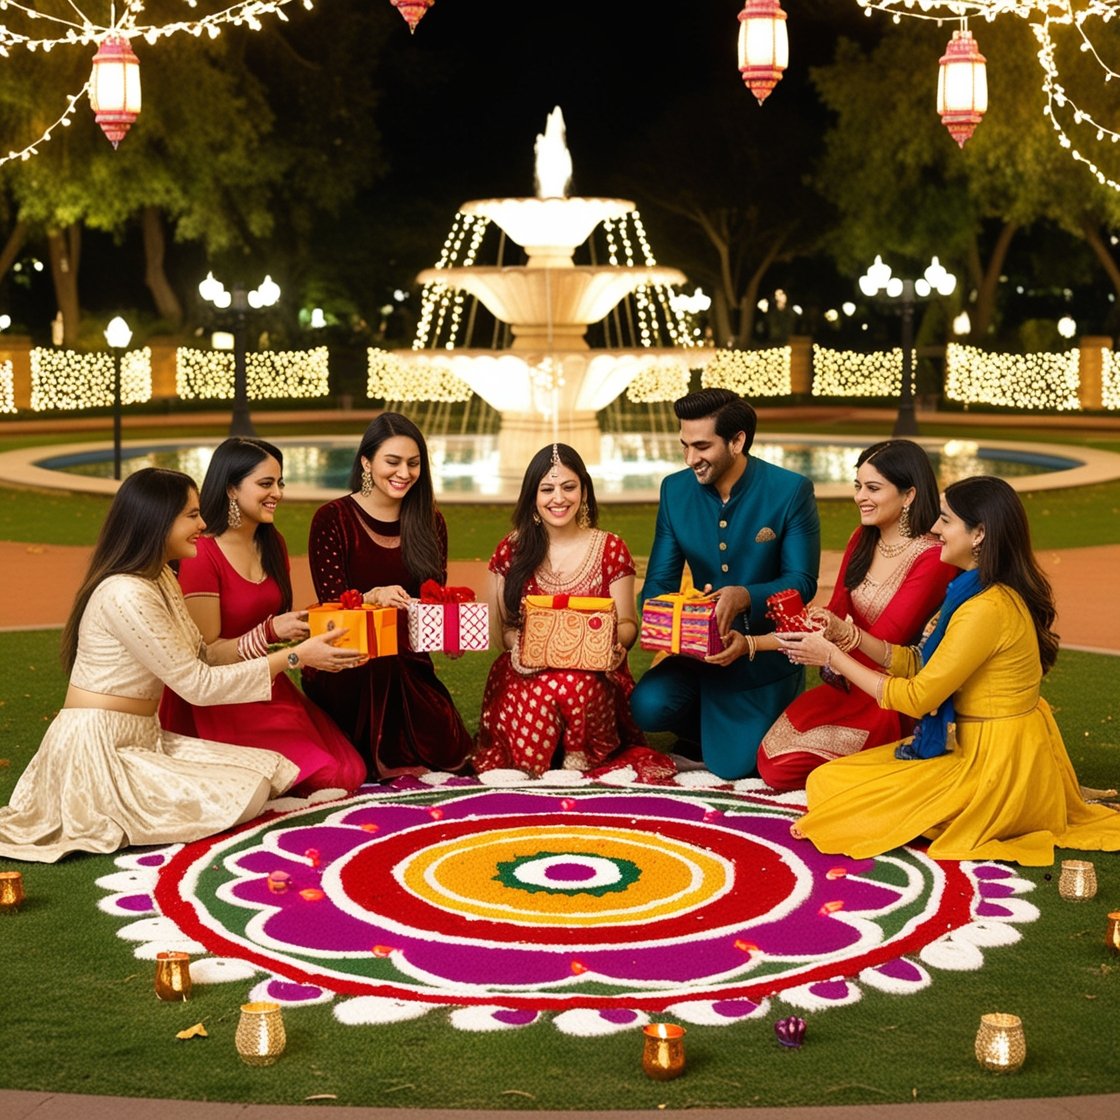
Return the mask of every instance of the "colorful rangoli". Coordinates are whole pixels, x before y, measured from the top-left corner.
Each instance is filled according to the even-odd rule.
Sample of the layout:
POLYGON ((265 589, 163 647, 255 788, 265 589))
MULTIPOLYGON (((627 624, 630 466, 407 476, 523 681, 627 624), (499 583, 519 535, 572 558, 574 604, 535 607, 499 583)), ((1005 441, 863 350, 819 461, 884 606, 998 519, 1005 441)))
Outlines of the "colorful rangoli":
POLYGON ((138 957, 174 946, 192 952, 194 980, 249 980, 252 994, 292 1005, 332 1001, 342 1022, 381 1022, 414 1017, 451 1004, 450 1022, 468 1029, 509 1029, 551 1012, 560 1028, 591 1035, 630 1027, 658 1010, 692 1023, 716 1024, 765 1015, 775 997, 795 1008, 814 1009, 854 1002, 866 987, 896 993, 920 990, 931 982, 930 969, 979 968, 985 949, 1019 940, 1015 924, 1038 916, 1021 896, 1033 886, 1004 865, 937 863, 912 846, 867 861, 824 855, 788 833, 802 806, 790 795, 776 796, 754 781, 707 789, 689 774, 674 786, 539 782, 504 788, 440 774, 364 790, 344 800, 298 806, 237 831, 188 846, 120 857, 121 871, 100 882, 110 893, 102 908, 133 919, 120 935, 139 942, 138 957))

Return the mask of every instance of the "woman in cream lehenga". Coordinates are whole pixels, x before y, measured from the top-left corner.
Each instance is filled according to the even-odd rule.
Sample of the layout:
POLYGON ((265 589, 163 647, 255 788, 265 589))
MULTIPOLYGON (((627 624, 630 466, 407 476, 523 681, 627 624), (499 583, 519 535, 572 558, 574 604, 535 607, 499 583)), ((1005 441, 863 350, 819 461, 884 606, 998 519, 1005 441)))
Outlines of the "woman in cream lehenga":
POLYGON ((359 655, 333 646, 338 636, 313 638, 264 656, 240 661, 236 640, 203 644, 169 564, 195 554, 197 540, 204 528, 194 481, 179 472, 152 468, 138 471, 123 482, 109 511, 62 637, 62 661, 71 676, 64 703, 0 814, 0 856, 51 863, 72 851, 111 852, 123 846, 188 842, 254 818, 268 799, 292 785, 298 769, 279 754, 162 732, 155 712, 165 683, 194 705, 269 700, 275 674, 305 664, 336 671, 359 663, 359 655))

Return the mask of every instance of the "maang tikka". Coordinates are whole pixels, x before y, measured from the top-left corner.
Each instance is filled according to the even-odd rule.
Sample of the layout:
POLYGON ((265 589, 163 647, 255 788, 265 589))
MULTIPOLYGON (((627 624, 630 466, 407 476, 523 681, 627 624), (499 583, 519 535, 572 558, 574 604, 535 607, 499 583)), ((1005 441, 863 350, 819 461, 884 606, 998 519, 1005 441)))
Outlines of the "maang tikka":
POLYGON ((558 444, 554 442, 552 446, 552 452, 550 469, 547 476, 554 481, 559 477, 559 470, 561 463, 558 448, 558 444))

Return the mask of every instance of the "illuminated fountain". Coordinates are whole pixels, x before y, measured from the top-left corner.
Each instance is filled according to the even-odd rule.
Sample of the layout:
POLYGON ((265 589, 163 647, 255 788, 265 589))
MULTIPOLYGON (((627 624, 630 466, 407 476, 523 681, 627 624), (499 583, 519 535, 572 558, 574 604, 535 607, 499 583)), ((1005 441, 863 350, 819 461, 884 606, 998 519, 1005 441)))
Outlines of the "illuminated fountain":
POLYGON ((679 270, 656 266, 648 250, 632 200, 566 196, 572 169, 561 112, 556 108, 536 144, 537 197, 477 200, 462 205, 439 265, 418 275, 426 293, 414 350, 396 355, 408 362, 424 361, 420 351, 448 370, 501 414, 499 472, 506 479, 518 478, 532 454, 545 443, 558 439, 577 447, 590 465, 601 461, 601 434, 596 414, 617 398, 640 372, 672 360, 687 384, 687 370, 705 365, 712 351, 698 349, 682 316, 668 307, 673 286, 686 279, 679 270), (476 298, 508 331, 511 340, 506 350, 459 348, 464 293, 476 298), (638 308, 635 344, 628 348, 591 349, 586 338, 588 327, 603 320, 632 295, 638 308), (525 248, 525 265, 474 265, 474 257, 490 222, 511 242, 525 248), (574 254, 601 224, 608 233, 609 263, 575 264, 574 254), (650 327, 660 307, 671 346, 656 346, 658 331, 650 327), (629 219, 636 224, 641 260, 633 260, 632 239, 624 224, 629 219), (447 342, 435 341, 442 327, 449 335, 447 342), (627 253, 613 250, 624 242, 627 253))

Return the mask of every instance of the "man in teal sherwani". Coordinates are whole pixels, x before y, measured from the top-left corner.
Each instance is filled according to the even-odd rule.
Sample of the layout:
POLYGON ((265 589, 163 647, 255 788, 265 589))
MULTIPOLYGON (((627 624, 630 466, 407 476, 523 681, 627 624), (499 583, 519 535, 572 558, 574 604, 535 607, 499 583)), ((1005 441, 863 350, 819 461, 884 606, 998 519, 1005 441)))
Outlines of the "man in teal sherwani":
MULTIPOLYGON (((695 586, 718 595, 716 617, 720 633, 726 637, 734 630, 754 636, 774 629, 766 614, 768 596, 794 587, 807 605, 816 591, 820 557, 819 516, 810 479, 749 455, 756 428, 756 413, 744 399, 728 389, 704 389, 675 401, 687 469, 670 475, 662 482, 655 534, 640 602, 679 589, 686 561, 695 586)), ((705 767, 723 779, 738 779, 753 773, 759 743, 774 721, 803 688, 803 671, 776 651, 747 656, 748 643, 738 640, 705 661, 681 655, 667 657, 643 676, 630 698, 634 717, 644 731, 670 731, 700 744, 705 767)))

